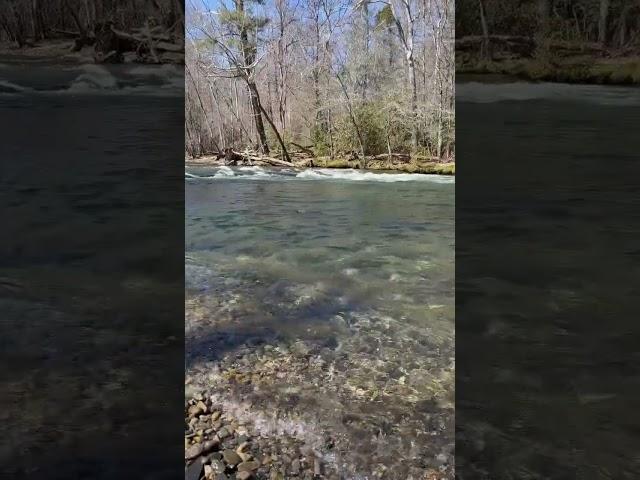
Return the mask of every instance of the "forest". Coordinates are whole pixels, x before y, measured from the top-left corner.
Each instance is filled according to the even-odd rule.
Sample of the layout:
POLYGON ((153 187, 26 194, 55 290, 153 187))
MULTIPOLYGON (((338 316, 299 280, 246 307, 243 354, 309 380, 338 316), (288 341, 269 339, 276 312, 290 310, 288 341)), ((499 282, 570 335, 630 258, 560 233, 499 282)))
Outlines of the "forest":
POLYGON ((180 0, 20 0, 4 0, 0 5, 0 42, 7 43, 19 50, 55 45, 60 45, 74 52, 88 49, 97 63, 119 63, 125 61, 134 61, 150 63, 182 63, 184 59, 184 2, 180 0))
POLYGON ((358 160, 361 166, 371 166, 376 160, 452 162, 455 154, 454 79, 454 0, 236 0, 188 0, 186 7, 186 157, 193 158, 211 155, 250 159, 265 155, 290 165, 297 157, 358 160))
POLYGON ((637 58, 640 53, 640 1, 633 0, 457 0, 456 5, 455 31, 456 41, 456 58, 458 73, 499 73, 516 74, 529 78, 591 83, 640 83, 640 67, 637 58))

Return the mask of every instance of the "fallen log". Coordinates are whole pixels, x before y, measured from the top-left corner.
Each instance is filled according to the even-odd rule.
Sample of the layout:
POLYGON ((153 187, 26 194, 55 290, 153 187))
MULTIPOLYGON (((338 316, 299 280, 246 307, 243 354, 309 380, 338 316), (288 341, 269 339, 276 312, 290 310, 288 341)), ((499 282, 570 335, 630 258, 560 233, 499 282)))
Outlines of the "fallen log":
POLYGON ((63 37, 64 38, 74 39, 79 37, 81 36, 80 32, 76 31, 72 31, 59 29, 52 28, 50 31, 55 34, 63 37))
POLYGON ((214 154, 217 160, 224 158, 225 164, 226 165, 236 166, 244 162, 249 165, 260 164, 266 164, 276 166, 296 167, 294 163, 268 156, 263 155, 247 150, 241 153, 230 148, 226 148, 221 152, 215 152, 214 154))
POLYGON ((154 63, 161 63, 167 60, 174 62, 178 62, 184 59, 184 44, 181 42, 171 42, 171 37, 165 32, 162 34, 155 33, 154 29, 146 28, 139 29, 135 31, 137 33, 130 33, 117 29, 112 25, 110 25, 111 34, 117 39, 119 53, 127 51, 135 52, 140 56, 141 49, 146 48, 154 63))
POLYGON ((250 161, 255 162, 262 162, 277 166, 296 167, 292 162, 290 162, 272 157, 262 156, 245 156, 244 158, 250 161))
POLYGON ((312 146, 305 146, 298 144, 294 142, 290 142, 291 144, 299 149, 303 152, 309 155, 314 156, 315 156, 315 153, 311 150, 312 146))
POLYGON ((393 153, 389 154, 387 153, 383 153, 385 154, 380 154, 374 155, 368 158, 375 159, 383 159, 387 158, 405 160, 409 161, 411 157, 410 154, 400 153, 393 153))

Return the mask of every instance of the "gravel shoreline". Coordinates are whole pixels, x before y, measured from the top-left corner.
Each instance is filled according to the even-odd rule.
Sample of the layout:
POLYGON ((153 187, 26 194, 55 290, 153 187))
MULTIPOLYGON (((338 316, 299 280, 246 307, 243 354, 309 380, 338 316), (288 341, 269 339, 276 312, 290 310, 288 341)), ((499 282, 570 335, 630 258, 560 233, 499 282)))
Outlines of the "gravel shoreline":
POLYGON ((247 480, 252 478, 275 480, 293 477, 307 479, 325 478, 338 479, 339 477, 330 465, 323 464, 322 454, 311 447, 292 437, 282 436, 275 438, 264 437, 257 433, 251 424, 237 418, 211 399, 202 394, 198 394, 186 403, 185 419, 186 423, 185 438, 185 480, 213 479, 218 480, 234 479, 247 480))

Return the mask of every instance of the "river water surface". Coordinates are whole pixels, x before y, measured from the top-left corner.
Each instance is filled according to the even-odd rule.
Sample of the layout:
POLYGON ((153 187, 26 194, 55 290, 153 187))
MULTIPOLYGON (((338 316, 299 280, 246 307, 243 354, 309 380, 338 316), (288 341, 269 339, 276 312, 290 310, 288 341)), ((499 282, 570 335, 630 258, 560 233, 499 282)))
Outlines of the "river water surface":
POLYGON ((452 479, 453 453, 454 309, 454 182, 452 177, 327 170, 271 170, 258 167, 218 168, 191 167, 186 171, 186 359, 187 393, 204 388, 228 407, 245 413, 263 436, 291 435, 321 451, 325 461, 344 478, 424 478, 429 471, 452 479))
POLYGON ((456 317, 456 473, 461 480, 542 479, 640 479, 640 463, 636 447, 640 425, 638 410, 638 305, 638 155, 640 138, 633 130, 640 121, 640 92, 638 88, 514 82, 487 84, 458 81, 456 88, 456 126, 459 186, 456 198, 456 290, 457 294, 456 317))
POLYGON ((0 368, 0 418, 6 431, 0 450, 0 471, 9 478, 179 478, 182 466, 169 453, 179 451, 181 390, 175 388, 182 378, 183 282, 182 272, 183 224, 182 158, 184 75, 179 67, 127 65, 113 66, 21 62, 0 60, 0 212, 4 220, 0 245, 0 337, 2 342, 0 368))

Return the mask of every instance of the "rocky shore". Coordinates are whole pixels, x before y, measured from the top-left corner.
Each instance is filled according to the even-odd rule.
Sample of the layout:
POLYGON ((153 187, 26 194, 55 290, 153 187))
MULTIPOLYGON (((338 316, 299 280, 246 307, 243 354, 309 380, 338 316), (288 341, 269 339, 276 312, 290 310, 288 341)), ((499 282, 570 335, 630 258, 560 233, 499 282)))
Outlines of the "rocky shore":
POLYGON ((232 480, 265 479, 276 480, 294 477, 305 479, 328 478, 339 478, 327 465, 323 465, 322 455, 311 447, 291 437, 265 438, 257 434, 250 423, 238 419, 203 394, 197 394, 186 403, 185 419, 186 423, 185 438, 185 480, 213 480, 232 480))
POLYGON ((269 328, 250 323, 243 328, 236 326, 235 312, 222 309, 213 321, 209 315, 211 303, 202 299, 192 299, 187 304, 187 369, 185 375, 185 464, 188 480, 279 479, 329 479, 450 480, 454 479, 453 424, 453 366, 446 351, 434 350, 435 358, 414 358, 408 351, 415 340, 409 337, 394 344, 389 334, 397 327, 383 320, 365 315, 351 317, 337 316, 325 330, 312 331, 306 340, 283 337, 269 328), (329 328, 355 332, 339 340, 328 334, 329 328))

